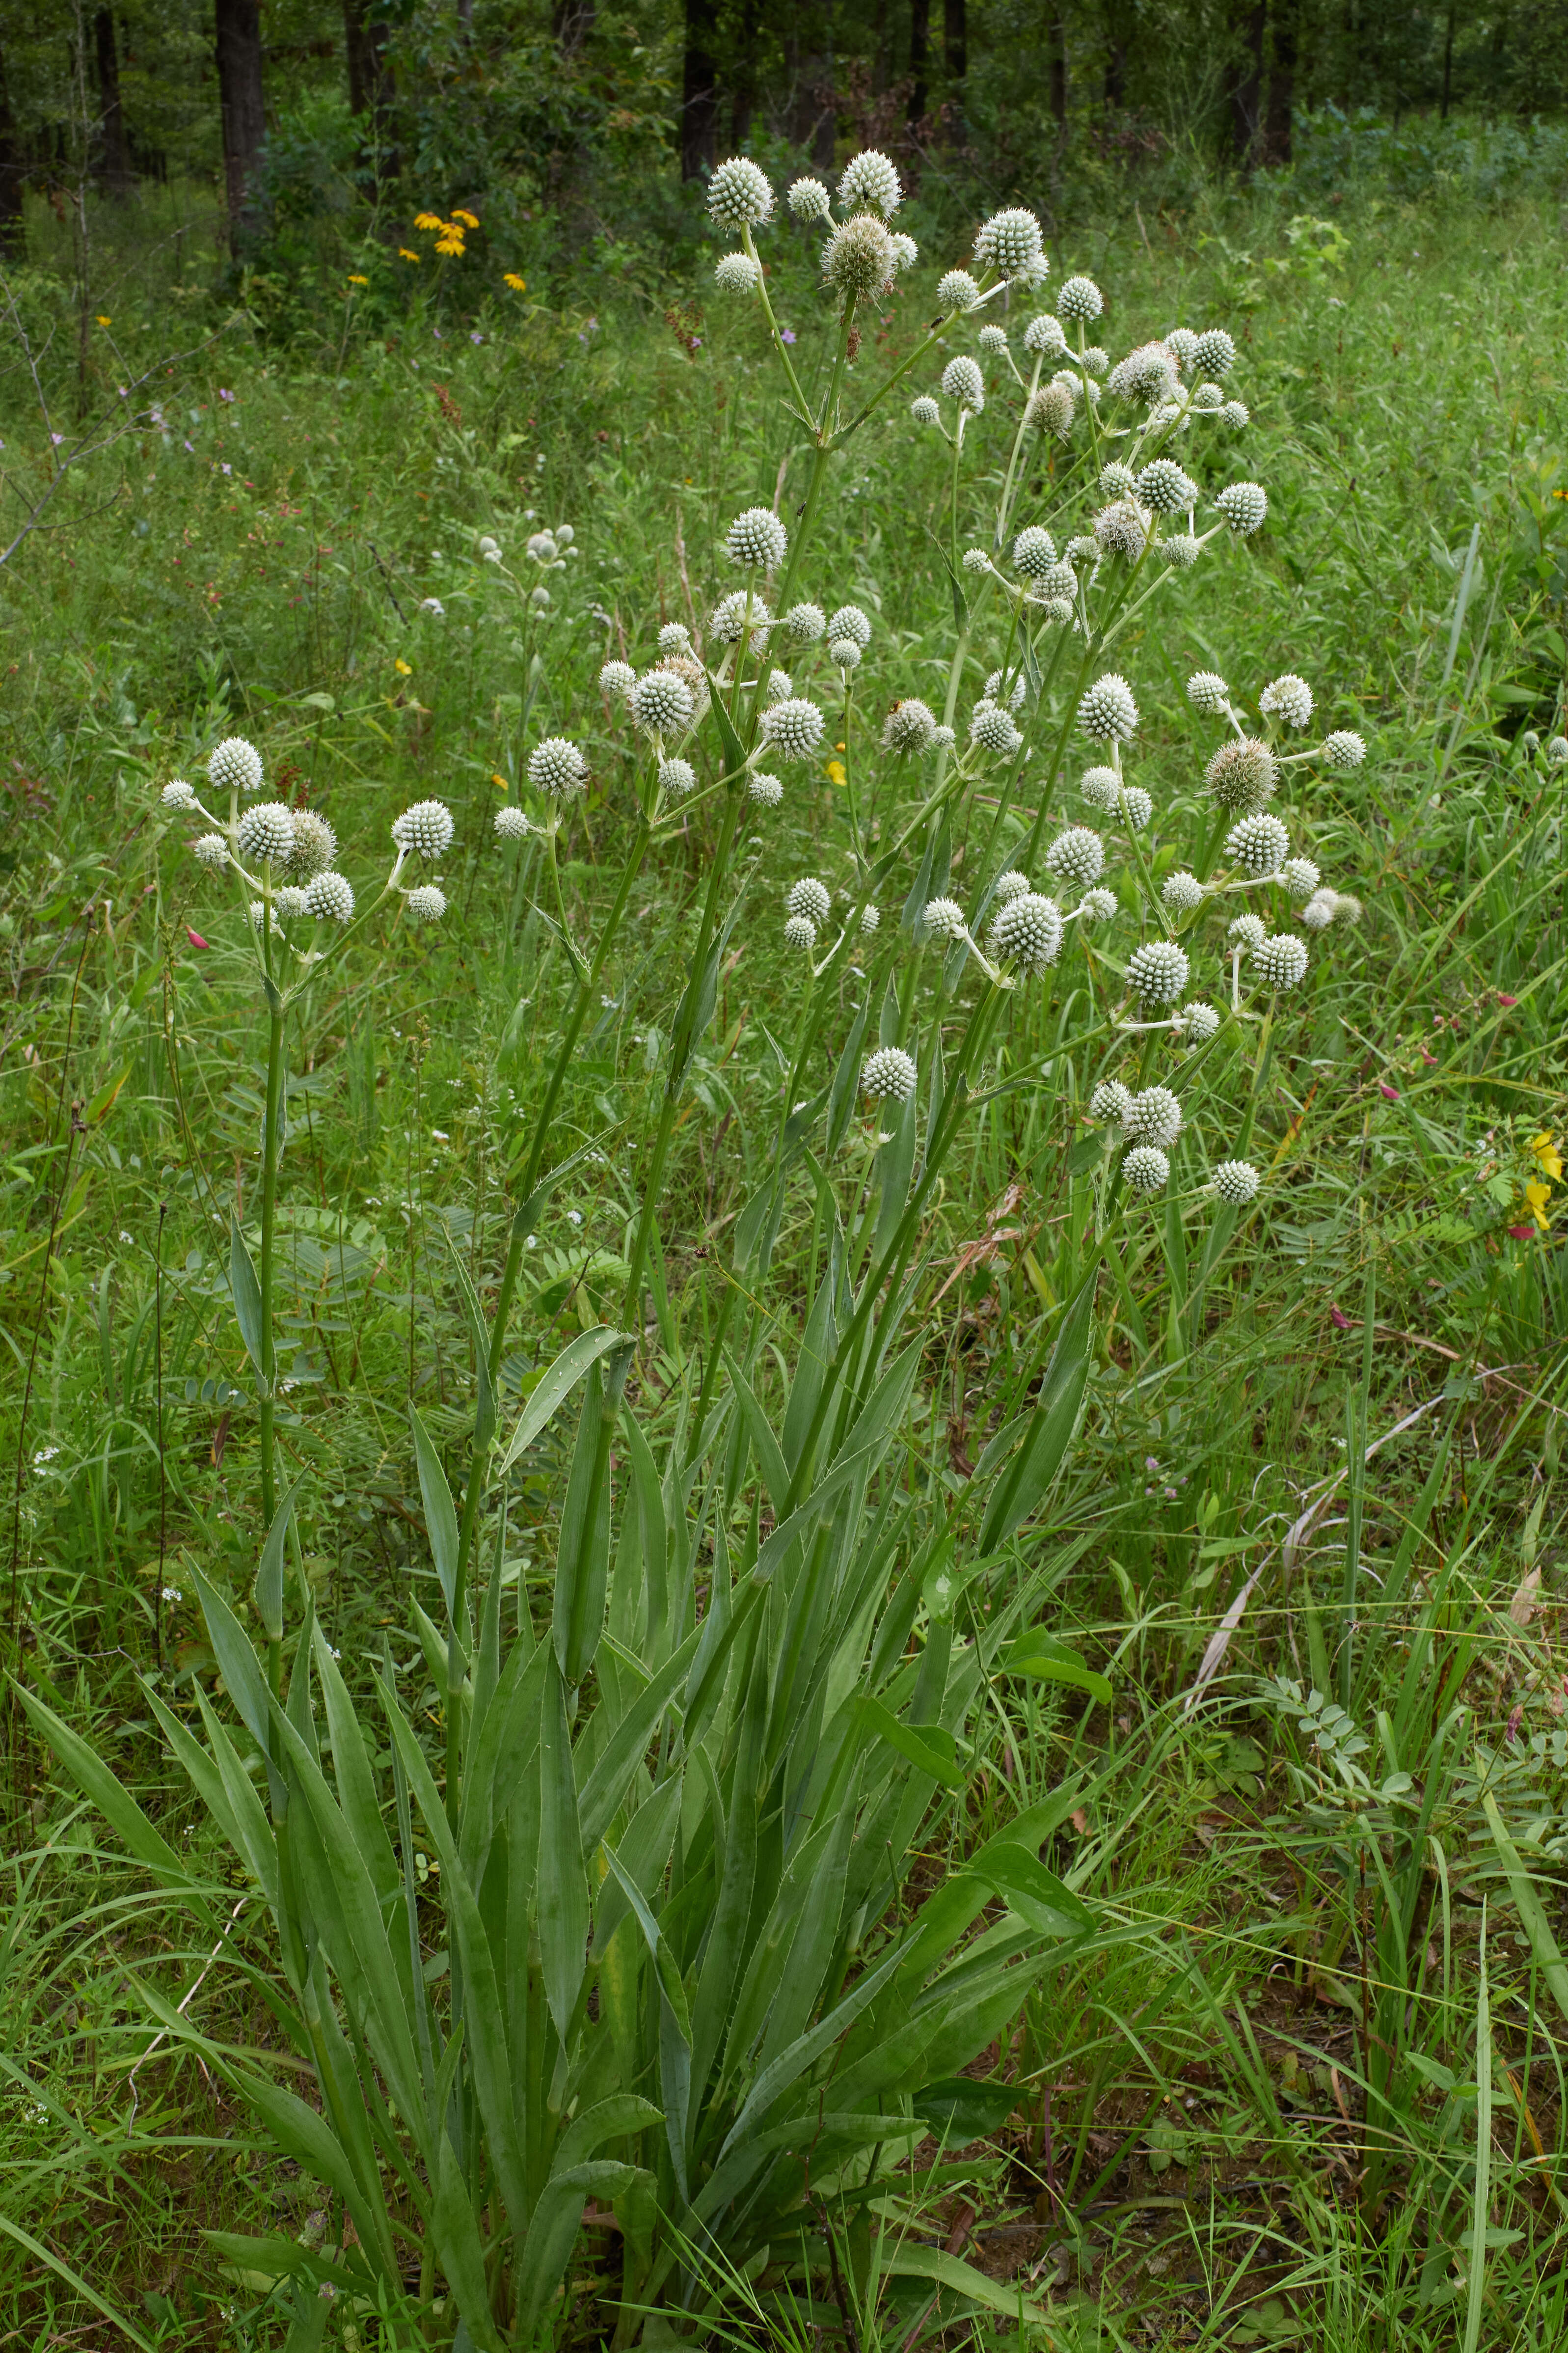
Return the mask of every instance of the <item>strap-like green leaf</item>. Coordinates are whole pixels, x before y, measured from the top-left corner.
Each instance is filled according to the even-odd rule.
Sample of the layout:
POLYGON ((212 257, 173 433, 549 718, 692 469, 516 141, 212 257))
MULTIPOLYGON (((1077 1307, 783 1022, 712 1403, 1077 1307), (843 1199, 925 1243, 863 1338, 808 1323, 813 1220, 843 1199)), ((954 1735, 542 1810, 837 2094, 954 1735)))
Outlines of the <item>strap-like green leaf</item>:
POLYGON ((546 1998, 558 2033, 564 2042, 584 1976, 589 1924, 589 1902, 563 1683, 558 1666, 545 1676, 541 1725, 541 1799, 537 1894, 537 1921, 546 1998))
POLYGON ((12 1687, 37 1728, 85 1794, 98 1807, 132 1853, 169 1887, 190 1891, 190 1877, 185 1864, 163 1838, 118 1778, 89 1746, 38 1696, 16 1681, 12 1687))
POLYGON ((476 1416, 473 1443, 475 1464, 482 1466, 489 1451, 496 1425, 496 1408, 489 1367, 489 1337, 475 1289, 448 1223, 442 1221, 468 1330, 475 1366, 476 1395, 476 1416))
POLYGON ((265 1378, 264 1335, 260 1284, 238 1219, 231 1217, 230 1275, 231 1295, 245 1347, 258 1378, 265 1378))
POLYGON ((864 1695, 859 1704, 864 1723, 913 1766, 952 1790, 961 1790, 966 1787, 968 1777, 957 1761, 957 1745, 953 1736, 938 1725, 929 1725, 915 1727, 904 1724, 876 1698, 864 1695))
POLYGON ((591 1366, 625 1337, 613 1326, 604 1325, 576 1335, 555 1358, 531 1393, 493 1472, 497 1482, 505 1476, 526 1449, 531 1445, 591 1366))
POLYGON ((270 1641, 281 1641, 283 1630, 283 1578, 285 1543, 296 1497, 306 1474, 301 1473, 291 1484, 277 1510, 264 1545, 254 1586, 254 1598, 258 1618, 270 1641))
POLYGON ((791 1481, 784 1452, 762 1407, 740 1366, 726 1349, 723 1360, 731 1386, 739 1401, 768 1495, 775 1514, 784 1507, 791 1481))
POLYGON ((1014 1460, 989 1501, 977 1544, 982 1554, 997 1550, 1039 1504, 1057 1474, 1077 1427, 1087 1388, 1091 1349, 1092 1316, 1099 1269, 1098 1258, 1064 1312, 1029 1424, 1014 1460))
POLYGON ((1071 1649, 1038 1628, 1026 1630, 1014 1641, 995 1672, 1013 1676, 1024 1676, 1081 1689, 1106 1705, 1112 1704, 1112 1685, 1103 1675, 1088 1666, 1071 1649))
POLYGON ((458 1520, 450 1488, 437 1452, 416 1409, 410 1405, 409 1411, 420 1487, 432 1555, 449 1617, 455 1608, 459 1544, 458 1520))
POLYGON ((975 1874, 994 1889, 1029 1926, 1043 1934, 1058 1936, 1078 1935, 1094 1927, 1093 1917, 1085 1905, 1039 1861, 1038 1856, 1024 1846, 1005 1840, 990 1841, 972 1867, 975 1874))

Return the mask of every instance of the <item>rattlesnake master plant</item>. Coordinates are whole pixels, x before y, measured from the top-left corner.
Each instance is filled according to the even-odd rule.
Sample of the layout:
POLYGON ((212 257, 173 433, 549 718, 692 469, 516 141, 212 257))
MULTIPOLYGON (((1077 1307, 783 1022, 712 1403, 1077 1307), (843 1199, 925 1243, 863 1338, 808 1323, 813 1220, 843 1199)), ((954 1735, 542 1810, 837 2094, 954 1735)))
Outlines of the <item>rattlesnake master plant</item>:
MULTIPOLYGON (((1138 779, 1160 668, 1141 649, 1167 601, 1213 589, 1212 639, 1268 501, 1235 467, 1230 336, 1195 325, 1111 354, 1087 339, 1105 300, 1082 274, 1040 308, 1047 265, 1038 222, 1016 207, 992 216, 936 287, 940 319, 864 397, 847 372, 864 305, 904 302, 913 244, 895 231, 897 170, 868 153, 838 183, 796 182, 785 210, 751 159, 724 163, 709 184, 726 295, 759 306, 806 452, 790 514, 735 496, 715 528, 717 593, 698 627, 628 619, 590 685, 531 701, 519 793, 496 819, 497 853, 555 873, 560 838, 589 833, 605 903, 574 924, 553 881, 546 952, 565 961, 567 1009, 534 1087, 502 1264, 450 1271, 473 1361, 463 1438, 441 1448, 415 1412, 409 1429, 444 1619, 406 1628, 435 1684, 437 1731, 385 1660, 341 1666, 285 1573, 289 1504, 266 1495, 259 1657, 227 1598, 204 1578, 200 1599, 238 1727, 202 1698, 202 1730, 149 1702, 272 1917, 287 2032, 314 2072, 309 2098, 171 2016, 353 2221, 337 2252, 233 2244, 233 2260, 291 2281, 303 2320, 321 2283, 363 2300, 393 2338, 528 2348, 545 2328, 590 2198, 619 2224, 619 2346, 663 2303, 698 2325, 725 2269, 818 2266, 820 2200, 874 2197, 924 2087, 957 2073, 1005 2031, 1037 1970, 1094 1951, 1101 1926, 1038 1859, 1068 1792, 973 1843, 968 1792, 1018 1678, 1110 1689, 1037 1626, 1037 1551, 1014 1542, 1045 1502, 1089 1402, 1101 1259, 1159 1219, 1214 1219, 1205 1264, 1265 1196, 1249 1149, 1276 1013, 1348 908, 1318 871, 1311 789, 1364 753, 1349 729, 1300 744, 1321 692, 1290 671, 1264 686, 1253 721, 1217 672, 1194 678, 1187 797, 1138 779), (701 856, 655 1116, 622 1147, 637 1187, 619 1317, 572 1338, 521 1399, 510 1388, 522 1258, 549 1188, 598 1145, 562 1153, 562 1091, 644 864, 679 829, 701 856), (930 1355, 940 1188, 973 1113, 1030 1087, 1061 1142, 1088 1119, 1040 1330, 995 1359, 993 1438, 968 1481, 910 1477, 930 1355), (713 1252, 702 1350, 677 1368, 664 1409, 637 1370, 676 1134, 700 1113, 692 1074, 741 921, 778 923, 784 945, 767 1021, 784 1078, 751 1194, 713 1252), (950 447, 940 609, 954 616, 943 690, 908 673, 897 611, 875 627, 816 545, 833 455, 914 377, 913 423, 950 447), (501 1609, 510 1495, 558 1419, 569 1442, 547 1614, 501 1609), (812 401, 775 320, 757 239, 805 233, 822 239, 824 343, 812 401), (785 873, 769 913, 756 880, 782 818, 827 784, 835 812, 806 872, 785 873), (817 1241, 803 1315, 774 1271, 784 1219, 807 1199, 817 1241), (915 1893, 916 1859, 941 1848, 955 1861, 935 1893, 915 1893), (441 1865, 420 1891, 416 1836, 441 1865), (986 501, 965 478, 983 439, 986 501)), ((259 800, 260 769, 228 748, 235 799, 196 850, 240 881, 274 1030, 268 1157, 276 1180, 283 1008, 353 904, 324 833, 297 876, 301 815, 259 800)), ((26 1703, 144 1861, 199 1912, 205 1899, 107 1771, 31 1697, 26 1703)), ((428 803, 400 818, 390 892, 433 915, 449 827, 428 803)), ((236 1237, 235 1304, 262 1365, 268 1309, 236 1237)), ((523 602, 529 697, 542 580, 510 575, 495 543, 479 553, 523 602)), ((535 568, 565 568, 573 543, 563 528, 529 543, 535 568)), ((206 822, 187 786, 170 807, 206 822)))

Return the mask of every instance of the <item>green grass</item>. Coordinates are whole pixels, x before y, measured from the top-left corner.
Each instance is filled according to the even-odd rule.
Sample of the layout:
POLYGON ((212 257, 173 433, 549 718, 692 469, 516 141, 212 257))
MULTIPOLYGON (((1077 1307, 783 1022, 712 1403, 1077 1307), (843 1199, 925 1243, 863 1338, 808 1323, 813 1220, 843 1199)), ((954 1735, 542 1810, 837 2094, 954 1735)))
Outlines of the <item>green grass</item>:
MULTIPOLYGON (((1375 208, 1336 269, 1306 265, 1265 197, 1057 257, 1113 295, 1113 353, 1176 320, 1228 321, 1252 419, 1232 469, 1268 484, 1271 525, 1119 651, 1143 712, 1136 773, 1165 804, 1195 787, 1204 736, 1180 691, 1188 670, 1299 671, 1372 745, 1307 811, 1313 857, 1363 902, 1323 939, 1253 1109, 1252 1152, 1269 1173, 1242 1240, 1199 1281, 1204 1227, 1148 1217, 1117 1253, 1080 1436, 984 1607, 1030 1613, 1110 1679, 1109 1706, 1052 1683, 994 1684, 963 1800, 928 1823, 920 1894, 1032 1802, 1068 1792, 1044 1862, 1094 1908, 1101 1933, 1042 1971, 979 2073, 1016 2087, 1011 2114, 944 2153, 928 2140, 876 2233, 843 2184, 792 2318, 767 2273, 730 2283, 725 2340, 1000 2344, 1019 2333, 888 2270, 900 2234, 963 2254, 1044 2301, 1029 2344, 1548 2348, 1563 2337, 1567 2022, 1553 1992, 1568 1755, 1553 1644, 1562 1576, 1563 1231, 1532 1226, 1531 1138, 1564 1132, 1563 769, 1528 761, 1563 723, 1567 318, 1553 227, 1543 213, 1375 208), (1206 1648, 1258 1573, 1202 1704, 1187 1707, 1206 1648)), ((605 655, 695 618, 728 586, 721 532, 752 501, 769 503, 790 443, 760 328, 705 288, 586 283, 552 307, 348 311, 268 336, 238 321, 158 388, 166 430, 142 429, 86 461, 5 575, 1 1353, 5 1459, 16 1466, 5 1662, 110 1761, 206 1893, 210 1936, 164 1900, 11 1706, 7 1907, 0 1927, 0 2330, 22 2343, 280 2344, 284 2299, 226 2268, 203 2232, 280 2230, 318 2241, 342 2219, 208 2064, 213 2049, 283 2048, 276 1946, 153 1723, 142 1679, 184 1720, 215 1665, 196 1572, 242 1603, 263 1534, 249 1382, 229 1310, 231 1210, 249 1218, 258 1185, 267 1029, 237 912, 177 849, 155 788, 238 729, 360 845, 437 792, 453 806, 458 839, 438 934, 409 925, 315 988, 295 1028, 279 1227, 285 1476, 300 1470, 299 1571, 357 1694, 389 1641, 421 1736, 437 1749, 440 1697, 413 1630, 411 1600, 439 1615, 425 1504, 407 1433, 416 1405, 454 1463, 471 1356, 454 1257, 489 1302, 569 985, 539 863, 492 844, 490 812, 516 792, 529 744, 557 727, 584 744, 595 776, 563 851, 564 909, 591 937, 618 868, 630 772, 594 681, 605 655), (535 509, 582 550, 526 636, 478 534, 517 553, 535 509), (151 2047, 145 1990, 188 2000, 204 2051, 151 2047)), ((1086 1215, 1081 1111, 1096 1075, 1056 1005, 1021 997, 990 1052, 992 1081, 1028 1078, 973 1117, 950 1163, 926 1241, 921 1364, 903 1466, 921 1513, 949 1511, 1058 1315, 1086 1215)), ((707 1366, 734 1216, 769 1169, 798 968, 784 961, 774 910, 797 873, 849 881, 841 801, 825 776, 795 783, 762 839, 669 1173, 635 1380, 638 1416, 667 1444, 707 1366)), ((599 1142, 548 1208, 524 1269, 501 1384, 512 1409, 575 1329, 617 1315, 714 802, 650 855, 555 1115, 561 1151, 599 1142)), ((894 692, 941 702, 952 640, 944 451, 895 402, 830 470, 808 594, 865 604, 879 623, 863 708, 894 692)), ((570 1446, 547 1437, 515 1488, 501 1538, 504 1615, 546 1620, 570 1446)), ((820 1196, 798 1166, 761 1299, 782 1353, 757 1381, 771 1412, 825 1251, 820 1196)), ((89 400, 177 341, 164 280, 132 279, 93 342, 89 400)), ((573 2343, 614 2326, 613 2234, 589 2231, 552 2327, 573 2343)), ((802 241, 772 298, 815 367, 820 301, 802 241)), ((5 457, 29 496, 47 480, 46 431, 9 382, 5 457)), ((847 985, 803 1095, 826 1084, 856 998, 847 985)), ((984 833, 952 844, 955 892, 990 872, 984 833)), ((60 300, 41 271, 24 289, 36 326, 60 300)), ((977 535, 997 439, 970 484, 977 535)))

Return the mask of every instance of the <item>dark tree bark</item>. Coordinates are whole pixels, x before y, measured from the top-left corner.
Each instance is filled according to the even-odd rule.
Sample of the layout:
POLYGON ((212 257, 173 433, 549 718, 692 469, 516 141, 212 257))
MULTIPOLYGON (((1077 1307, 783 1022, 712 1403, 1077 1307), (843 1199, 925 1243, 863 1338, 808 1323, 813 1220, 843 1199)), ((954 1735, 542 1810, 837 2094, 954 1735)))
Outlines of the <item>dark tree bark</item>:
POLYGON ((3 53, 0 53, 0 252, 11 259, 20 258, 25 249, 25 174, 15 121, 10 109, 3 53))
POLYGON ((1258 160, 1262 113, 1265 45, 1268 24, 1268 0, 1255 0, 1243 19, 1244 61, 1233 89, 1231 101, 1233 150, 1243 170, 1250 170, 1258 160))
POLYGON ((946 76, 955 100, 961 100, 967 69, 967 0, 944 0, 944 60, 946 76))
POLYGON ((344 45, 351 113, 357 118, 369 118, 372 134, 360 147, 360 170, 372 177, 396 178, 401 165, 392 132, 392 73, 387 53, 387 27, 384 17, 372 12, 376 0, 343 0, 344 45))
POLYGON ((716 58, 718 19, 717 0, 685 0, 685 41, 681 127, 681 165, 683 181, 694 180, 710 171, 715 161, 718 112, 718 71, 716 58))
POLYGON ((129 195, 134 177, 121 94, 118 54, 112 12, 108 6, 98 8, 93 22, 100 117, 97 141, 99 181, 105 193, 117 198, 129 195))
POLYGON ((557 45, 565 58, 574 58, 581 51, 594 30, 597 14, 596 0, 556 0, 552 11, 552 31, 557 45))
POLYGON ((1440 111, 1440 121, 1446 122, 1450 110, 1452 80, 1452 65, 1456 22, 1456 0, 1449 0, 1446 26, 1440 111))
POLYGON ((1288 165, 1293 158, 1293 115, 1298 46, 1297 0, 1275 0, 1271 9, 1272 42, 1264 143, 1265 159, 1271 164, 1288 165))
POLYGON ((757 50, 760 29, 760 0, 742 0, 736 29, 731 137, 731 147, 737 151, 742 148, 750 133, 756 105, 758 90, 757 50))
POLYGON ((911 85, 907 114, 911 124, 916 123, 924 116, 928 105, 930 58, 930 0, 910 0, 910 69, 911 85))
POLYGON ((1068 129, 1068 79, 1067 28, 1065 15, 1058 11, 1052 22, 1050 60, 1050 107, 1059 142, 1065 142, 1068 129))
POLYGON ((215 0, 215 34, 227 206, 231 248, 238 251, 257 227, 256 191, 265 138, 263 66, 258 0, 215 0))

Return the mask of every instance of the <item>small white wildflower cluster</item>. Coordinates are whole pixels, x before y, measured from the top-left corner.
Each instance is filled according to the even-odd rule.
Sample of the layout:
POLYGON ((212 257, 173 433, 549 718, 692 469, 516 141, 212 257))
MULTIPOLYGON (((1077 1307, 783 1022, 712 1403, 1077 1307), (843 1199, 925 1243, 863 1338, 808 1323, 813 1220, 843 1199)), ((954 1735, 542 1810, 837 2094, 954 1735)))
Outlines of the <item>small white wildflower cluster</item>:
MULTIPOLYGON (((229 736, 216 745, 205 765, 214 793, 229 795, 227 817, 210 812, 188 780, 174 777, 160 791, 161 806, 173 816, 200 820, 208 828, 189 843, 197 863, 214 874, 231 871, 244 892, 248 934, 272 985, 289 978, 275 964, 274 945, 289 949, 300 976, 329 952, 321 943, 323 923, 341 934, 355 917, 354 888, 337 867, 339 845, 335 828, 318 810, 255 797, 265 781, 261 754, 247 739, 229 736)), ((428 797, 402 811, 391 828, 395 856, 377 902, 399 894, 416 922, 433 923, 446 912, 447 900, 437 881, 425 879, 405 889, 400 877, 411 858, 427 866, 442 858, 454 842, 455 822, 446 802, 428 797)))
MULTIPOLYGON (((820 256, 826 284, 847 304, 886 296, 899 274, 919 259, 914 238, 888 226, 903 198, 897 165, 880 151, 866 150, 850 159, 839 178, 836 202, 822 181, 807 175, 795 180, 787 192, 788 207, 796 222, 825 227, 828 233, 820 256)), ((733 157, 716 166, 709 181, 708 211, 717 228, 741 241, 715 264, 715 285, 724 294, 767 296, 752 233, 773 221, 776 207, 773 188, 762 168, 747 157, 733 157)))

